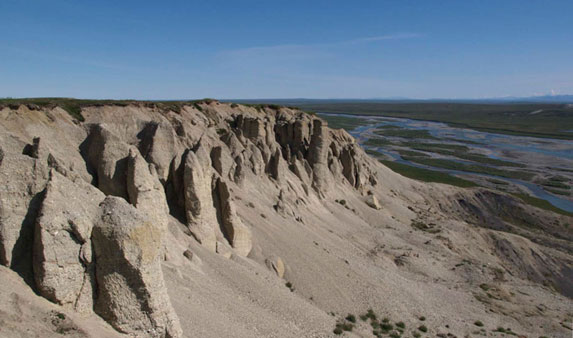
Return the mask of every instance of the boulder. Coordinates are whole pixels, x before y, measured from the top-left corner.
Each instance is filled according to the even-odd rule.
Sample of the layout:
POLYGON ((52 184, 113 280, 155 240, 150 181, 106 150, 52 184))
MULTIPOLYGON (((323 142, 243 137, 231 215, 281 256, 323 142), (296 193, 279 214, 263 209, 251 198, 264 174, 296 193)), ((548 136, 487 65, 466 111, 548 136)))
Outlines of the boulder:
POLYGON ((161 245, 165 230, 154 225, 148 217, 121 198, 109 196, 101 203, 101 216, 93 228, 92 239, 95 256, 98 291, 94 310, 118 331, 139 337, 182 337, 182 332, 179 321, 171 305, 166 289, 161 268, 161 245))
POLYGON ((284 276, 285 270, 285 266, 281 258, 279 257, 278 257, 275 262, 272 262, 272 266, 274 270, 279 278, 283 278, 284 276))
POLYGON ((366 204, 372 208, 377 210, 381 209, 381 206, 378 200, 375 195, 368 195, 365 201, 366 204))
POLYGON ((99 215, 99 203, 104 200, 105 195, 92 186, 80 180, 72 182, 52 169, 43 201, 38 215, 34 237, 33 262, 34 276, 38 292, 44 297, 53 302, 73 309, 79 312, 91 312, 93 304, 94 269, 92 255, 92 248, 90 239, 93 226, 99 215))

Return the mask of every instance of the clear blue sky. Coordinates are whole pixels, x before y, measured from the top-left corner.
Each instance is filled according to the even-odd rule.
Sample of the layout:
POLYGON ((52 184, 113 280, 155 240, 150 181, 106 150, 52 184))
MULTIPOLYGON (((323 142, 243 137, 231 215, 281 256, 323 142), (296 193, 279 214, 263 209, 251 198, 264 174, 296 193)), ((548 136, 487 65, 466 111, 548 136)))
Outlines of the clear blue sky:
POLYGON ((210 97, 221 98, 363 98, 384 97, 439 98, 468 98, 541 95, 552 92, 564 94, 573 93, 573 0, 421 1, 396 0, 382 1, 252 1, 50 0, 0 0, 0 97, 58 96, 88 98, 183 99, 210 97))

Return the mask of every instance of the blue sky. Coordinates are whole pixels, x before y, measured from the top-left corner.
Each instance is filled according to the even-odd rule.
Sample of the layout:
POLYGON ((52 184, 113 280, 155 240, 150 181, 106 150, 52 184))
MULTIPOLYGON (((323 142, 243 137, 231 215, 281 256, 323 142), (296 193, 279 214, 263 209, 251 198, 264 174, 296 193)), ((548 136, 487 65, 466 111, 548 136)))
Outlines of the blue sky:
POLYGON ((573 94, 573 0, 470 1, 410 1, 406 0, 374 1, 169 1, 1 0, 0 8, 0 97, 25 97, 56 96, 86 98, 184 99, 209 97, 220 98, 369 98, 392 97, 428 98, 469 98, 540 95, 550 93, 573 94))

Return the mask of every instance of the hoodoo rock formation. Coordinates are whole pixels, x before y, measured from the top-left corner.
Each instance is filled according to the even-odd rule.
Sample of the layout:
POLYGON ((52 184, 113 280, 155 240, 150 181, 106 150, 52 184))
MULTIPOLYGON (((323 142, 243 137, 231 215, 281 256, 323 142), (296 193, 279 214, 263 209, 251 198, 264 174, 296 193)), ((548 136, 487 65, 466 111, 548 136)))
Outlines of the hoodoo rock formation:
POLYGON ((338 316, 373 308, 414 328, 423 315, 432 334, 464 335, 474 332, 477 319, 491 327, 511 325, 513 332, 532 332, 554 336, 568 335, 563 326, 573 293, 572 218, 524 205, 512 197, 483 189, 464 189, 438 184, 425 184, 399 176, 368 156, 346 131, 330 129, 322 119, 290 107, 252 106, 205 101, 170 103, 134 102, 82 105, 80 122, 56 104, 43 107, 23 104, 0 107, 0 265, 0 279, 13 284, 0 292, 0 336, 71 336, 198 337, 322 337, 331 335, 338 316))

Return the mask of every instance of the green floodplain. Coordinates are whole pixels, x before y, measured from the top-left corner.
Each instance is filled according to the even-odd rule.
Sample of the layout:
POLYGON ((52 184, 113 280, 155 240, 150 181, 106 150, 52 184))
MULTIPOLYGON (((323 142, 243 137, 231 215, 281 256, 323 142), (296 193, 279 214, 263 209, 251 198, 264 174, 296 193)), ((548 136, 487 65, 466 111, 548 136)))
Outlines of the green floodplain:
POLYGON ((394 117, 443 122, 454 126, 498 133, 573 140, 573 104, 521 103, 475 103, 453 102, 417 101, 398 101, 338 100, 306 100, 287 99, 283 100, 265 100, 259 102, 282 104, 298 107, 307 111, 351 114, 394 117))

